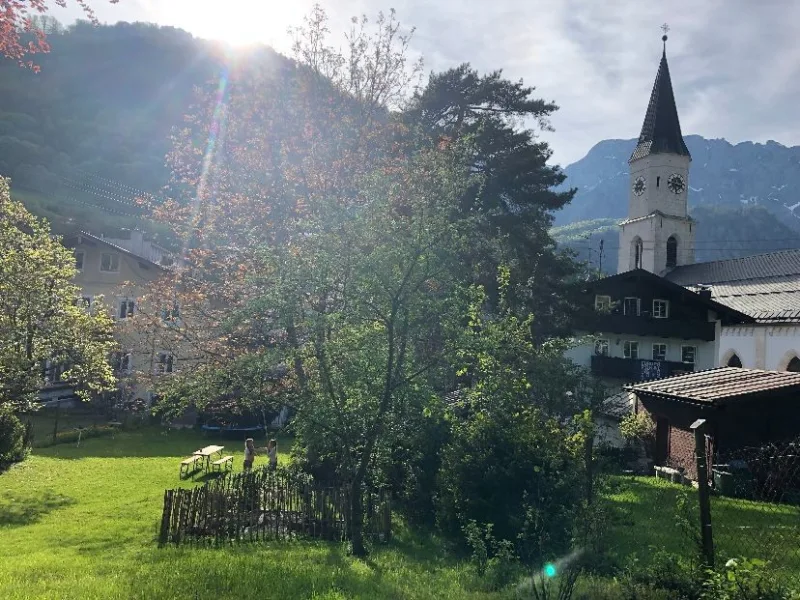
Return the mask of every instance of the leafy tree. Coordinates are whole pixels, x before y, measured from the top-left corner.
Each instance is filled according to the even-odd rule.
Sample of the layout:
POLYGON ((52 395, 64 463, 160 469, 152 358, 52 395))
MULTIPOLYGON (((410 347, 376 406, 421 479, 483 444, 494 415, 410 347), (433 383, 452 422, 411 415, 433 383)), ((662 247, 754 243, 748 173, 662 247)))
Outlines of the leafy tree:
MULTIPOLYGON (((49 9, 47 0, 13 0, 9 2, 4 2, 0 14, 0 51, 4 56, 18 61, 21 66, 28 66, 38 72, 39 67, 35 65, 32 60, 25 61, 30 55, 49 52, 50 48, 46 40, 45 28, 40 25, 50 25, 50 21, 42 21, 40 15, 44 15, 49 9), (32 39, 26 40, 24 34, 32 34, 32 39)), ((97 22, 94 13, 86 0, 75 0, 75 3, 81 7, 88 18, 93 22, 97 22)), ((57 6, 64 7, 68 4, 68 0, 53 0, 57 6)), ((120 0, 107 0, 114 5, 120 0)))
POLYGON ((115 347, 113 336, 113 321, 106 311, 99 309, 89 313, 76 301, 80 296, 80 289, 71 282, 76 270, 72 253, 52 237, 45 221, 32 216, 21 204, 10 199, 8 180, 0 178, 0 408, 9 407, 15 409, 30 408, 44 382, 44 366, 46 361, 67 367, 61 378, 75 382, 79 393, 85 397, 92 393, 111 389, 115 379, 106 358, 115 347))

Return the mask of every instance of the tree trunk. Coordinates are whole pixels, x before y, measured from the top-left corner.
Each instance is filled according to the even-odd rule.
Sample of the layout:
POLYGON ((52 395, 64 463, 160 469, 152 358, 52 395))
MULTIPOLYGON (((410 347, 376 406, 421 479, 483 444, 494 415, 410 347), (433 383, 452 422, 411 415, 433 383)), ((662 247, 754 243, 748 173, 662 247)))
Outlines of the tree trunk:
POLYGON ((363 526, 364 511, 363 502, 363 492, 362 488, 363 478, 355 477, 351 485, 351 500, 350 531, 353 555, 363 558, 367 556, 367 551, 364 543, 363 526))

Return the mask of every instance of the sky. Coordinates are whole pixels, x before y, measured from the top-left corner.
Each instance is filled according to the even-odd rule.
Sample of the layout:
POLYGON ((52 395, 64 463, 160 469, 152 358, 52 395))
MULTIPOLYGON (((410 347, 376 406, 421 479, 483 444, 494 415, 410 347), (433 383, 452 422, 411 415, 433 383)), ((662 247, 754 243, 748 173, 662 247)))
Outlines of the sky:
MULTIPOLYGON (((683 133, 737 142, 774 140, 787 145, 800 145, 800 119, 796 107, 800 92, 800 2, 789 0, 673 0, 658 2, 623 0, 322 0, 334 33, 344 31, 351 16, 365 14, 370 17, 394 7, 403 26, 416 27, 410 50, 424 59, 426 71, 439 71, 467 62, 480 71, 502 69, 507 77, 535 87, 537 96, 560 106, 551 121, 555 131, 540 134, 552 146, 554 162, 566 165, 581 158, 602 139, 638 137, 662 49, 660 26, 666 22, 670 27, 667 52, 683 133)), ((287 55, 291 46, 287 28, 301 23, 314 0, 124 0, 112 5, 106 0, 88 0, 102 22, 143 21, 179 27, 199 37, 243 44, 264 43, 287 55)), ((66 24, 81 13, 72 0, 68 9, 54 8, 51 14, 66 24)))

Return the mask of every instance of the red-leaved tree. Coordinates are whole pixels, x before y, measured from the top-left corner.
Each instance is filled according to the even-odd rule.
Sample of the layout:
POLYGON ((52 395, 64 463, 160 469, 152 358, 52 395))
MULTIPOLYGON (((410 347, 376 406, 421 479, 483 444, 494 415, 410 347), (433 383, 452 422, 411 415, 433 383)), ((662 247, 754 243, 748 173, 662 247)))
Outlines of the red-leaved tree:
MULTIPOLYGON (((35 64, 31 58, 33 54, 49 52, 50 48, 44 32, 34 24, 33 17, 47 13, 50 8, 48 0, 0 0, 0 53, 7 58, 15 60, 22 66, 38 71, 39 67, 35 64)), ((98 23, 96 16, 86 0, 74 0, 74 3, 81 7, 88 19, 94 23, 98 23)), ((68 0, 52 0, 57 6, 64 7, 68 6, 68 0)), ((107 0, 114 5, 120 0, 107 0)))

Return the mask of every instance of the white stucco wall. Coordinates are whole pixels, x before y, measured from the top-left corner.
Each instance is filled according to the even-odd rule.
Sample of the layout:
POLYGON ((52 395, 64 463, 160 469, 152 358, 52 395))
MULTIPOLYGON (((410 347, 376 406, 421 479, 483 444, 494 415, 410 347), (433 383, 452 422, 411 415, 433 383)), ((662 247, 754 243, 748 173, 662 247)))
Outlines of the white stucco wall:
POLYGON ((591 337, 587 336, 575 341, 579 342, 566 353, 567 358, 579 365, 589 367, 594 353, 594 340, 599 339, 607 339, 609 343, 609 357, 624 358, 624 341, 639 341, 639 359, 652 360, 652 343, 667 343, 666 361, 681 362, 681 349, 683 345, 697 347, 694 371, 712 368, 717 365, 717 352, 715 343, 697 340, 690 341, 624 334, 598 334, 591 337))
POLYGON ((773 325, 758 324, 750 325, 723 327, 720 339, 718 365, 725 366, 734 352, 740 358, 743 367, 773 370, 785 370, 788 363, 794 356, 800 356, 800 324, 773 325))

